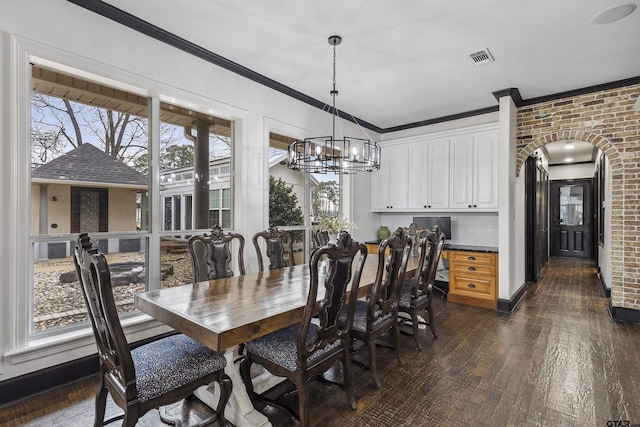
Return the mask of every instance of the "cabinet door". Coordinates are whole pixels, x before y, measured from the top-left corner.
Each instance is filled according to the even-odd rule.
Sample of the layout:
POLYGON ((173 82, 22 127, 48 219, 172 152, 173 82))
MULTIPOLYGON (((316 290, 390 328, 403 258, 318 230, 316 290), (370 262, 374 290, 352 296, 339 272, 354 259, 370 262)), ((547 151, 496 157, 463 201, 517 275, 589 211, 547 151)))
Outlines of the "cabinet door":
POLYGON ((491 208, 498 209, 498 161, 497 156, 498 142, 498 136, 496 132, 488 132, 479 134, 474 137, 475 153, 474 157, 476 162, 474 169, 474 207, 486 209, 491 208))
POLYGON ((372 182, 372 210, 393 210, 407 208, 408 172, 407 164, 408 160, 408 145, 396 145, 398 146, 383 147, 382 149, 380 170, 373 173, 372 182))
POLYGON ((449 140, 441 140, 437 141, 431 141, 427 146, 428 156, 428 174, 427 181, 425 186, 428 190, 428 207, 432 209, 445 209, 449 208, 450 187, 449 182, 449 165, 450 161, 449 150, 449 140))
POLYGON ((455 209, 467 209, 473 207, 473 169, 474 161, 473 138, 470 136, 463 137, 450 140, 450 169, 449 173, 450 181, 450 208, 455 209))
POLYGON ((411 209, 424 209, 428 207, 429 201, 429 193, 428 189, 429 179, 428 143, 424 142, 413 143, 409 147, 408 172, 408 193, 407 195, 408 203, 407 207, 411 209))

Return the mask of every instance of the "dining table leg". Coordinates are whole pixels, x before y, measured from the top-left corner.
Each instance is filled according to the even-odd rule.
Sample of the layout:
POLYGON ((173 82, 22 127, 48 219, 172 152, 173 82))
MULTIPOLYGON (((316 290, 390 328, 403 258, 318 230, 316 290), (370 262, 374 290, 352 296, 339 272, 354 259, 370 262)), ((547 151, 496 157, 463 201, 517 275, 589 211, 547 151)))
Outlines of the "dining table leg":
MULTIPOLYGON (((255 409, 250 399, 240 374, 238 363, 233 363, 237 355, 236 347, 225 351, 225 357, 227 361, 225 372, 231 379, 233 386, 232 394, 225 410, 225 418, 238 427, 248 427, 253 426, 268 427, 272 425, 266 416, 255 409)), ((193 394, 199 399, 210 407, 215 409, 219 399, 219 388, 215 382, 209 385, 200 388, 193 394)))

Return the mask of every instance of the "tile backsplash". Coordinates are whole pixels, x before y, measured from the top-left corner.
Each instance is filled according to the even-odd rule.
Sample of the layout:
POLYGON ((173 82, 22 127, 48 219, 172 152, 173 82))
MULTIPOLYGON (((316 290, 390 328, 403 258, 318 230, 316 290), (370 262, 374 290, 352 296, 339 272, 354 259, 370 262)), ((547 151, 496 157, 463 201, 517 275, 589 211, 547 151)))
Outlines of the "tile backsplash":
MULTIPOLYGON (((380 225, 386 225, 392 232, 398 227, 406 227, 413 221, 413 217, 444 216, 449 216, 451 219, 451 230, 452 238, 446 243, 477 246, 498 246, 498 213, 454 213, 449 213, 426 214, 414 213, 390 214, 386 213, 380 214, 380 225)), ((375 238, 375 230, 370 238, 375 238)))

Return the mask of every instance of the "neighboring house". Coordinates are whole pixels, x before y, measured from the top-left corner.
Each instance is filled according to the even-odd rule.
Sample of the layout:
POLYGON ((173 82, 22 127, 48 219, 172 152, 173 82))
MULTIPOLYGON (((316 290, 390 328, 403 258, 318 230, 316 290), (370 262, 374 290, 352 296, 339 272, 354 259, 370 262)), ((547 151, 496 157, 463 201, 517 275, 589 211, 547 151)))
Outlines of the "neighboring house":
MULTIPOLYGON (((163 206, 163 230, 193 230, 192 206, 193 200, 193 166, 160 172, 160 181, 162 188, 160 193, 163 206)), ((218 225, 225 229, 231 228, 232 208, 231 204, 230 157, 210 160, 209 171, 209 228, 218 225)), ((275 149, 269 149, 269 172, 272 177, 282 179, 293 187, 293 192, 297 197, 300 207, 304 202, 304 174, 289 169, 286 165, 287 152, 275 149)), ((309 182, 312 188, 318 186, 318 182, 312 175, 309 182)))
MULTIPOLYGON (((124 163, 108 155, 102 150, 90 144, 85 143, 61 156, 32 170, 32 189, 31 196, 33 233, 41 235, 53 235, 86 232, 131 232, 145 226, 147 216, 142 214, 145 210, 148 185, 147 177, 124 163)), ((55 258, 70 256, 70 245, 68 241, 54 243, 49 242, 42 244, 38 251, 40 259, 55 258)), ((115 249, 111 243, 108 250, 139 250, 139 239, 120 239, 115 249)))

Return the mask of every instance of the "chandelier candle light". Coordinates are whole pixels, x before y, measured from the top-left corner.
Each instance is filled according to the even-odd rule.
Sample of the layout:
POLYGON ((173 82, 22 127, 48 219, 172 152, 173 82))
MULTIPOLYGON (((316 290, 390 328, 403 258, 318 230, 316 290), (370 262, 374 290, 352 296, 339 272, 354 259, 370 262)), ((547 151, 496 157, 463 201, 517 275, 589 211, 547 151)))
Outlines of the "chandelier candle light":
MULTIPOLYGON (((358 172, 372 172, 380 169, 380 146, 375 142, 367 138, 360 138, 345 136, 339 139, 336 138, 336 119, 338 119, 338 111, 335 106, 338 93, 336 89, 336 46, 341 43, 342 37, 333 35, 328 40, 329 44, 333 46, 333 87, 330 93, 332 97, 332 136, 313 137, 291 143, 288 148, 288 167, 292 169, 312 173, 325 174, 329 172, 341 174, 354 174, 358 172)), ((360 126, 354 116, 353 118, 356 124, 360 126)))

